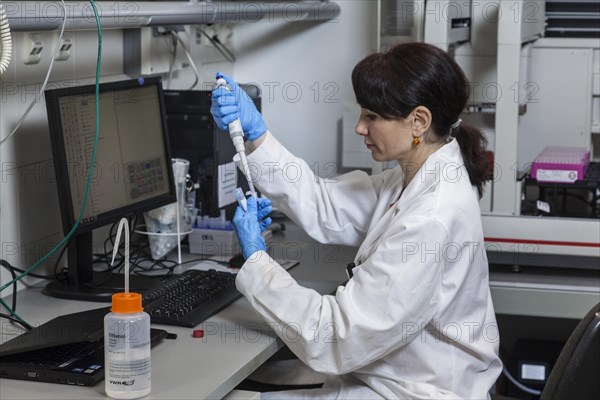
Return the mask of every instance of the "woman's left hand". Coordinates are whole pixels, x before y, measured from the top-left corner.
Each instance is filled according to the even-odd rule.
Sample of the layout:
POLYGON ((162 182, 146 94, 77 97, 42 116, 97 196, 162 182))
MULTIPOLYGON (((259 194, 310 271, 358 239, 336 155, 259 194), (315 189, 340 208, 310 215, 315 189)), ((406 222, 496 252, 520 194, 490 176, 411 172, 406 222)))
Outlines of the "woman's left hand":
POLYGON ((261 234, 273 221, 267 216, 272 210, 271 200, 264 198, 257 199, 251 196, 247 200, 247 208, 246 212, 240 205, 236 210, 233 220, 236 232, 244 258, 247 260, 256 252, 260 250, 266 251, 266 244, 261 234))

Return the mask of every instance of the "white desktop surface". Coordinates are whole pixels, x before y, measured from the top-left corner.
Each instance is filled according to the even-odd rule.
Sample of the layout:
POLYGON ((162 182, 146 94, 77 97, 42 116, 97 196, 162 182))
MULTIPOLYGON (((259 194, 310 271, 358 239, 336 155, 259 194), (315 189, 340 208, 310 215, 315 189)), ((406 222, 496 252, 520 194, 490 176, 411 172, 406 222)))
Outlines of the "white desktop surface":
MULTIPOLYGON (((152 324, 152 327, 164 329, 179 336, 174 340, 166 339, 151 350, 152 392, 144 399, 221 399, 284 345, 243 297, 235 302, 204 322, 194 328, 180 327, 152 324), (205 338, 192 338, 193 329, 204 329, 205 338)), ((345 265, 353 260, 355 249, 342 246, 320 245, 311 240, 292 223, 283 234, 278 234, 273 247, 273 257, 280 259, 287 258, 301 263, 290 270, 291 275, 307 286, 313 288, 321 293, 330 292, 345 280, 345 265)), ((89 399, 108 398, 104 391, 104 380, 92 387, 85 387, 8 379, 0 379, 0 400, 27 399, 89 399)), ((109 304, 57 299, 41 294, 44 283, 38 287, 25 289, 18 293, 17 311, 29 324, 38 325, 60 315, 103 307, 109 304)), ((9 340, 21 331, 1 318, 0 343, 9 340)), ((179 272, 195 265, 189 264, 174 272, 179 272)), ((186 254, 186 259, 197 258, 201 256, 186 254)))
MULTIPOLYGON (((147 399, 215 399, 223 397, 248 375, 278 350, 282 345, 265 326, 250 307, 246 300, 242 298, 195 328, 177 327, 152 324, 152 327, 162 328, 179 336, 174 340, 167 339, 152 349, 152 390, 147 399), (205 338, 192 338, 192 329, 205 329, 205 338)), ((94 387, 85 387, 5 379, 0 379, 0 398, 4 400, 41 398, 50 399, 92 399, 105 397, 103 381, 94 387)), ((29 317, 27 322, 36 325, 63 314, 106 306, 106 303, 94 303, 62 300, 44 296, 39 289, 29 289, 20 293, 18 312, 29 317)), ((6 322, 1 322, 4 324, 0 338, 3 342, 13 337, 10 333, 18 330, 6 322)))

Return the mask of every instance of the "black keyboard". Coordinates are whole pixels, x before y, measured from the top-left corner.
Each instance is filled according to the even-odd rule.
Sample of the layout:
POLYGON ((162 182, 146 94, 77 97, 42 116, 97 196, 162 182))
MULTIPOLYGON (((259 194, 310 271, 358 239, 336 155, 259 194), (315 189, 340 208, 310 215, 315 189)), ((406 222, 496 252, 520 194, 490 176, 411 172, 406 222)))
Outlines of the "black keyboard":
POLYGON ((242 296, 235 287, 235 273, 223 272, 212 270, 207 271, 189 270, 174 277, 163 283, 160 287, 144 293, 143 298, 144 311, 151 315, 151 323, 193 327, 204 321, 242 296))
POLYGON ((32 351, 14 354, 2 357, 2 362, 12 362, 21 365, 41 366, 50 367, 62 367, 64 362, 85 356, 97 348, 94 342, 77 342, 56 346, 50 347, 32 351))

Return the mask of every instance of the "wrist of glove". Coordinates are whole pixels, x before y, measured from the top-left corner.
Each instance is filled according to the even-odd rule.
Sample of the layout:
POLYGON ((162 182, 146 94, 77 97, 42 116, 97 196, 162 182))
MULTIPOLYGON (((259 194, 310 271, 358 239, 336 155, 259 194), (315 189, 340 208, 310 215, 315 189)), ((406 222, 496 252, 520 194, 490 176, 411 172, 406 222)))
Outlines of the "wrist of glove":
POLYGON ((233 220, 234 224, 234 228, 239 241, 243 256, 246 260, 250 259, 258 250, 267 251, 266 244, 262 236, 262 232, 271 224, 272 220, 267 216, 272 210, 271 201, 265 198, 258 199, 251 197, 247 199, 247 208, 246 212, 240 205, 236 210, 233 220))
POLYGON ((255 119, 252 123, 248 124, 248 129, 243 131, 250 142, 251 141, 255 141, 265 133, 268 129, 260 113, 257 111, 255 115, 255 119))
POLYGON ((222 77, 226 82, 229 88, 219 86, 213 90, 212 95, 211 113, 215 121, 221 130, 228 131, 228 125, 239 118, 245 135, 249 140, 254 141, 264 134, 268 129, 260 113, 256 108, 252 100, 245 91, 238 86, 228 75, 217 74, 218 77, 222 77))

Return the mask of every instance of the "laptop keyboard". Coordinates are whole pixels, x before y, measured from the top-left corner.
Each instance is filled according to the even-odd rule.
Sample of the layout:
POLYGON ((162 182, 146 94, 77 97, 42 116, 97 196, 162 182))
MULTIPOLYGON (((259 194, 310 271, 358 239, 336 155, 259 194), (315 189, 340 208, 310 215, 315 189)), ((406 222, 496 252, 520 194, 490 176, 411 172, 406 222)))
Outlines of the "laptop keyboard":
POLYGON ((22 365, 41 366, 53 368, 60 368, 70 364, 75 360, 84 356, 97 349, 97 345, 92 342, 78 342, 36 350, 28 352, 15 354, 2 357, 2 362, 13 362, 22 365))

